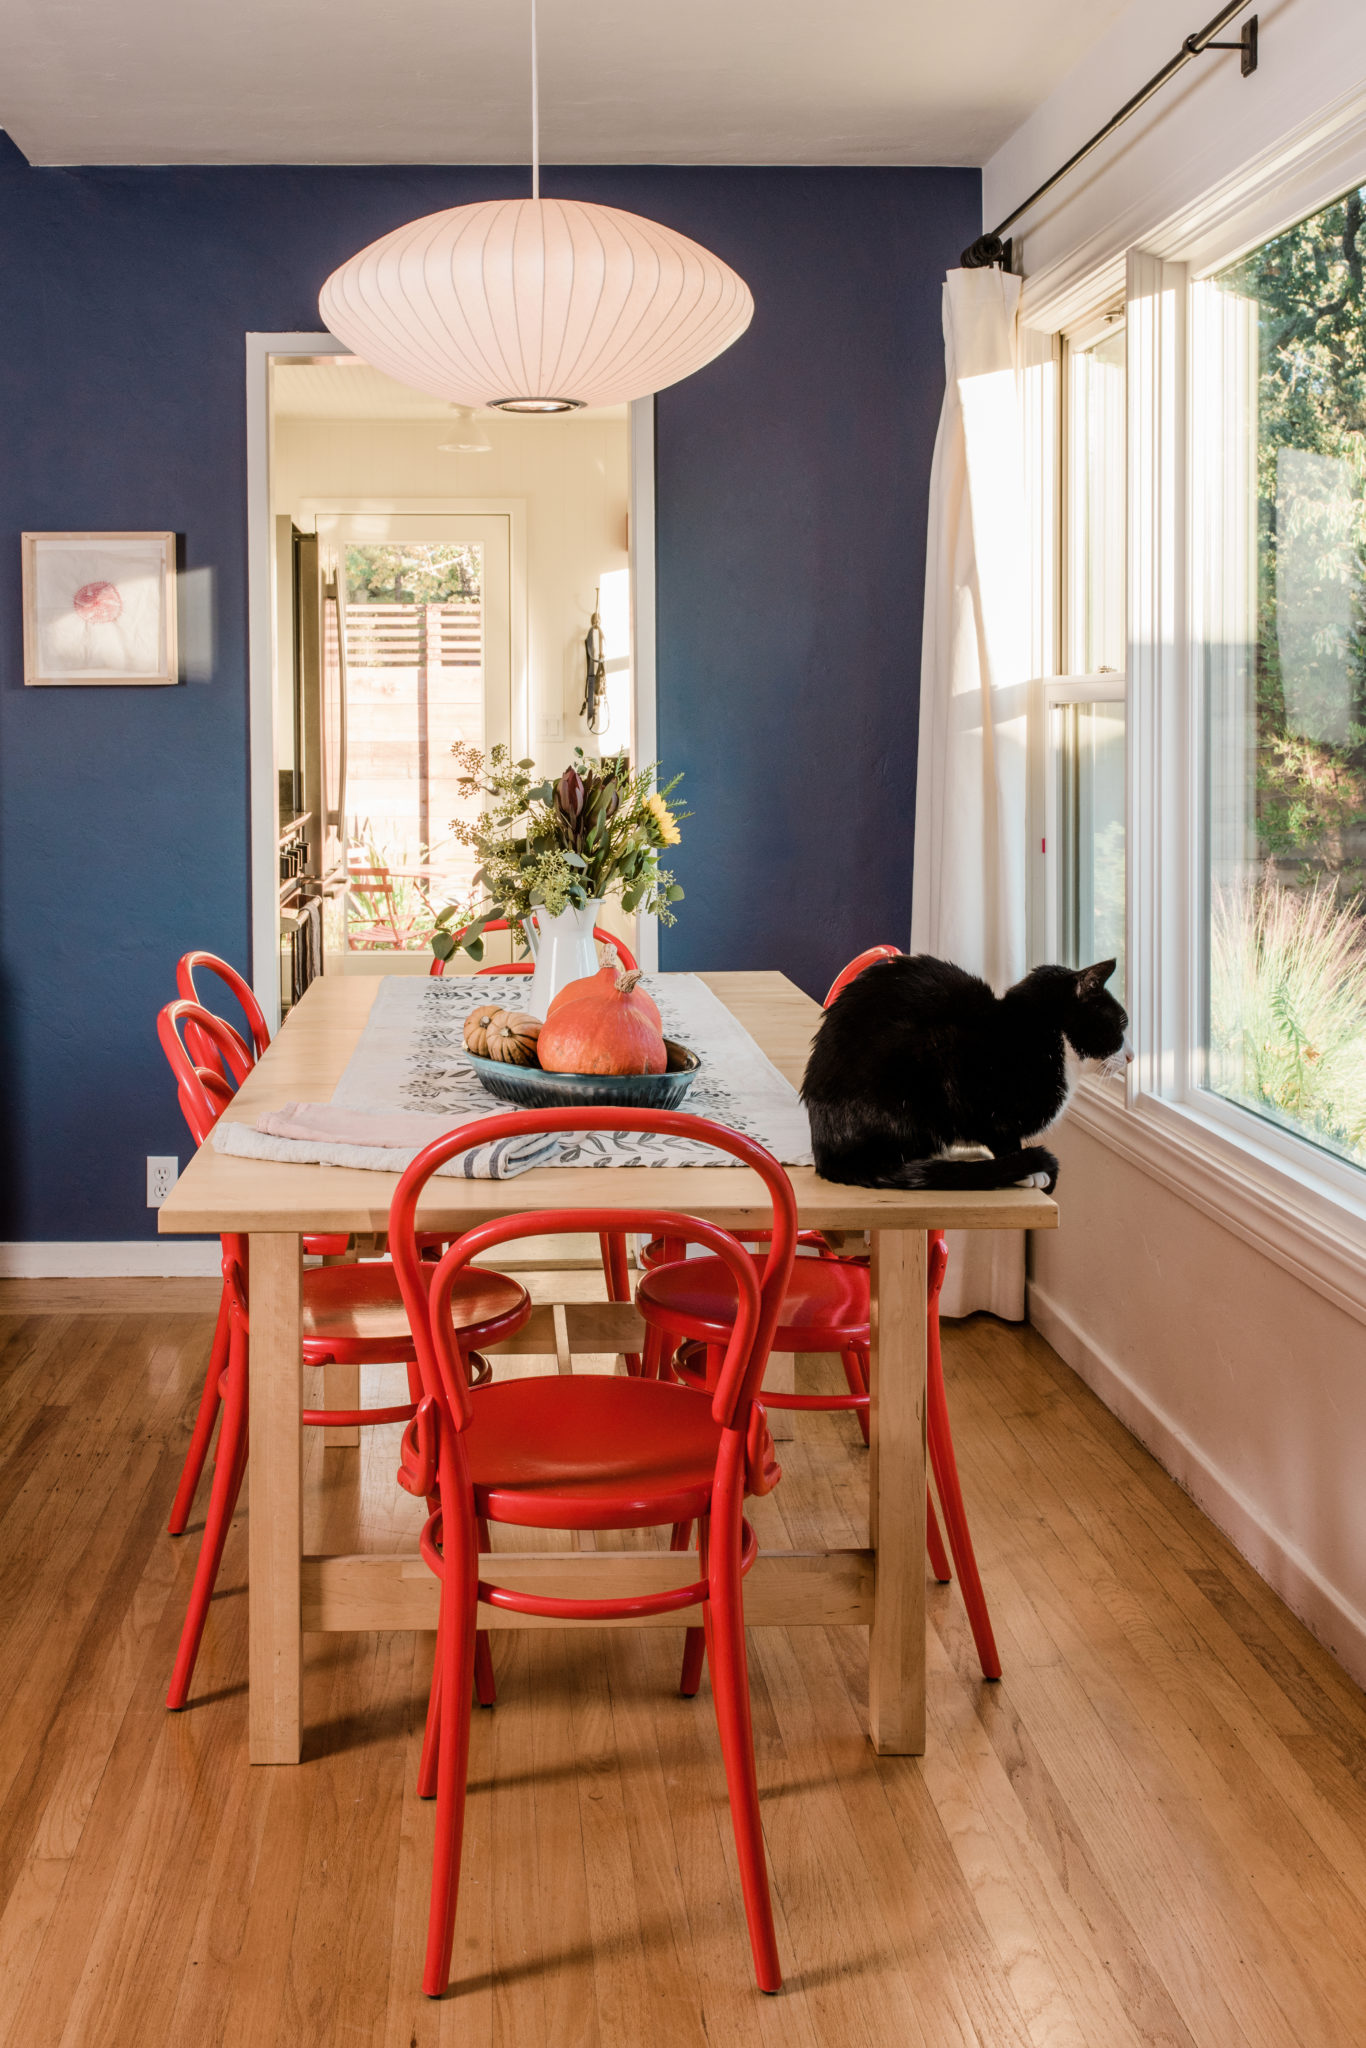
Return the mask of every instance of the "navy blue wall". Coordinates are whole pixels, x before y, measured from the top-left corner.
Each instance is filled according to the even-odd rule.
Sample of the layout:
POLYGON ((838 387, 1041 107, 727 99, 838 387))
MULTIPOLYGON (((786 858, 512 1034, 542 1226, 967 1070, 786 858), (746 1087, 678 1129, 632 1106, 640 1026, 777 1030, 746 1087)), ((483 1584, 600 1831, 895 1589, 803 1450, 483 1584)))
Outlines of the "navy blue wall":
MULTIPOLYGON (((144 1155, 187 1148, 152 1027, 180 951, 201 944, 247 965, 248 933, 244 331, 315 330, 321 280, 356 248, 408 217, 526 186, 524 170, 393 168, 33 171, 0 139, 0 267, 7 305, 0 335, 0 972, 6 1031, 0 1121, 6 1203, 0 1239, 131 1238, 154 1232, 144 1201, 144 1155), (214 629, 210 672, 177 688, 23 689, 18 535, 22 529, 175 529, 187 568, 213 571, 214 629)), ((659 749, 669 771, 683 767, 693 819, 676 863, 688 899, 662 950, 666 967, 771 965, 817 993, 853 949, 908 932, 925 501, 942 381, 940 279, 981 223, 976 172, 627 168, 549 172, 546 187, 650 214, 714 248, 749 280, 758 307, 751 331, 731 352, 657 401, 659 749)))

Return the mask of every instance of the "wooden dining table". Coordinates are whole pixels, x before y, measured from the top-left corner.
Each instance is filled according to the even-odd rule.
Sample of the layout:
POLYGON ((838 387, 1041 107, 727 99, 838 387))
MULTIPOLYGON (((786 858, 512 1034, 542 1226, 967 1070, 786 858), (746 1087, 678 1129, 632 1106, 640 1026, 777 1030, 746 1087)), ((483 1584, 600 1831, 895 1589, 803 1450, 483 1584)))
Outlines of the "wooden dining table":
MULTIPOLYGON (((158 1213, 162 1233, 245 1233, 250 1241, 249 1634, 249 1753, 254 1764, 300 1761, 302 1645, 307 1632, 434 1629, 438 1583, 416 1552, 304 1555, 301 1324, 302 1234, 384 1232, 397 1176, 374 1171, 268 1161, 219 1153, 208 1143, 193 1157, 158 1213)), ((879 1190, 837 1185, 800 1166, 790 1170, 802 1227, 871 1236, 870 1543, 861 1548, 761 1552, 745 1585, 749 1626, 860 1625, 869 1630, 869 1714, 872 1742, 882 1753, 921 1753, 925 1743, 925 1426, 927 1230, 1049 1230, 1058 1224, 1054 1200, 1026 1187, 975 1193, 879 1190)), ((736 1167, 544 1167, 504 1181, 430 1180, 417 1215, 420 1227, 454 1234, 484 1219, 536 1209, 638 1204, 648 1174, 648 1202, 734 1228, 766 1224, 770 1210, 757 1176, 736 1167)), ((227 1114, 244 1123, 289 1101, 328 1102, 363 1029, 380 977, 329 975, 313 983, 242 1086, 227 1114)), ((697 1559, 683 1552, 574 1550, 498 1554, 499 1581, 574 1597, 654 1590, 698 1577, 697 1559)), ((779 972, 710 972, 701 976, 785 1077, 799 1086, 820 1008, 779 972)), ((639 1351, 644 1327, 630 1302, 538 1306, 524 1330, 500 1349, 516 1354, 556 1356, 566 1370, 572 1353, 639 1351)), ((480 1625, 492 1629, 547 1625, 544 1619, 480 1605, 480 1625)), ((354 1404, 355 1391, 335 1380, 327 1387, 328 1404, 354 1404)), ((680 1625, 680 1615, 666 1614, 626 1625, 680 1625)))

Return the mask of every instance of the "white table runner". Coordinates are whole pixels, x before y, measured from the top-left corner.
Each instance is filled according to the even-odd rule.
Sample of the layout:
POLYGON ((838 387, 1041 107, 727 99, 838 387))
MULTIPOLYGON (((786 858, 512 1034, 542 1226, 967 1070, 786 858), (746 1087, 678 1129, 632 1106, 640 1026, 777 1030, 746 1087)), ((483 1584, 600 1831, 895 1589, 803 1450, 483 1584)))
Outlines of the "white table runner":
MULTIPOLYGON (((440 1119, 448 1130, 510 1108, 486 1090, 463 1049, 463 1021, 476 1004, 495 1001, 513 1009, 526 1000, 527 979, 515 976, 424 978, 384 977, 361 1036, 331 1099, 339 1109, 375 1113, 408 1112, 440 1119)), ((707 1117, 759 1141, 785 1165, 810 1165, 812 1158, 807 1117, 795 1091, 717 996, 694 974, 646 976, 645 985, 660 1007, 665 1034, 694 1050, 704 1063, 680 1112, 707 1117)), ((686 1137, 590 1132, 560 1140, 556 1157, 538 1163, 572 1166, 726 1165, 727 1156, 686 1137)), ((224 1117, 214 1133, 217 1148, 256 1157, 402 1170, 395 1151, 281 1138, 224 1117)))

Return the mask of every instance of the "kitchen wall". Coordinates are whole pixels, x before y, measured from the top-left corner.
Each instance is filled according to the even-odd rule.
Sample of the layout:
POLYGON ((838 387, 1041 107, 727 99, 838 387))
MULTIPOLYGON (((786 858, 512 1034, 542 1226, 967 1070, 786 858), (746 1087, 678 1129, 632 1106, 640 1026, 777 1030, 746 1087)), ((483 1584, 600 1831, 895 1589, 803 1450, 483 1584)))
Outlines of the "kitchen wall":
MULTIPOLYGON (((355 248, 423 211, 526 188, 525 170, 404 167, 34 170, 0 137, 0 256, 8 305, 0 339, 0 993, 5 1031, 0 1150, 4 1163, 1 1270, 166 1263, 144 1203, 146 1154, 186 1154, 186 1141, 153 1032, 178 953, 197 944, 244 963, 248 941, 244 333, 315 330, 319 284, 355 248), (17 536, 24 529, 174 529, 183 554, 191 654, 180 689, 23 689, 17 536)), ((663 941, 665 967, 780 967, 817 993, 857 944, 906 934, 909 899, 925 507, 942 380, 940 280, 980 220, 979 176, 963 170, 628 169, 548 170, 545 187, 650 213, 713 248, 748 279, 758 307, 751 331, 715 364, 659 398, 656 419, 659 750, 670 770, 684 769, 694 819, 677 863, 688 913, 663 941)))

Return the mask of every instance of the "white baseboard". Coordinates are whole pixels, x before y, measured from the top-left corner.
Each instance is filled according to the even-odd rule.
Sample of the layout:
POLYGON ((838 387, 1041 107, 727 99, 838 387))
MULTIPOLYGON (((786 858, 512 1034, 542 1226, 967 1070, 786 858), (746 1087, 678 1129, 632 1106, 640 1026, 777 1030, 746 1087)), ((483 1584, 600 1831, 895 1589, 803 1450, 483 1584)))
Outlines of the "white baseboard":
POLYGON ((197 1241, 168 1239, 127 1241, 0 1242, 0 1278, 216 1277, 220 1274, 222 1253, 217 1239, 197 1241))
POLYGON ((1097 1348, 1064 1309, 1032 1282, 1028 1291, 1028 1319, 1041 1335, 1173 1478, 1358 1684, 1366 1688, 1366 1618, 1341 1591, 1328 1582, 1304 1553, 1269 1522, 1254 1501, 1108 1355, 1097 1348))

